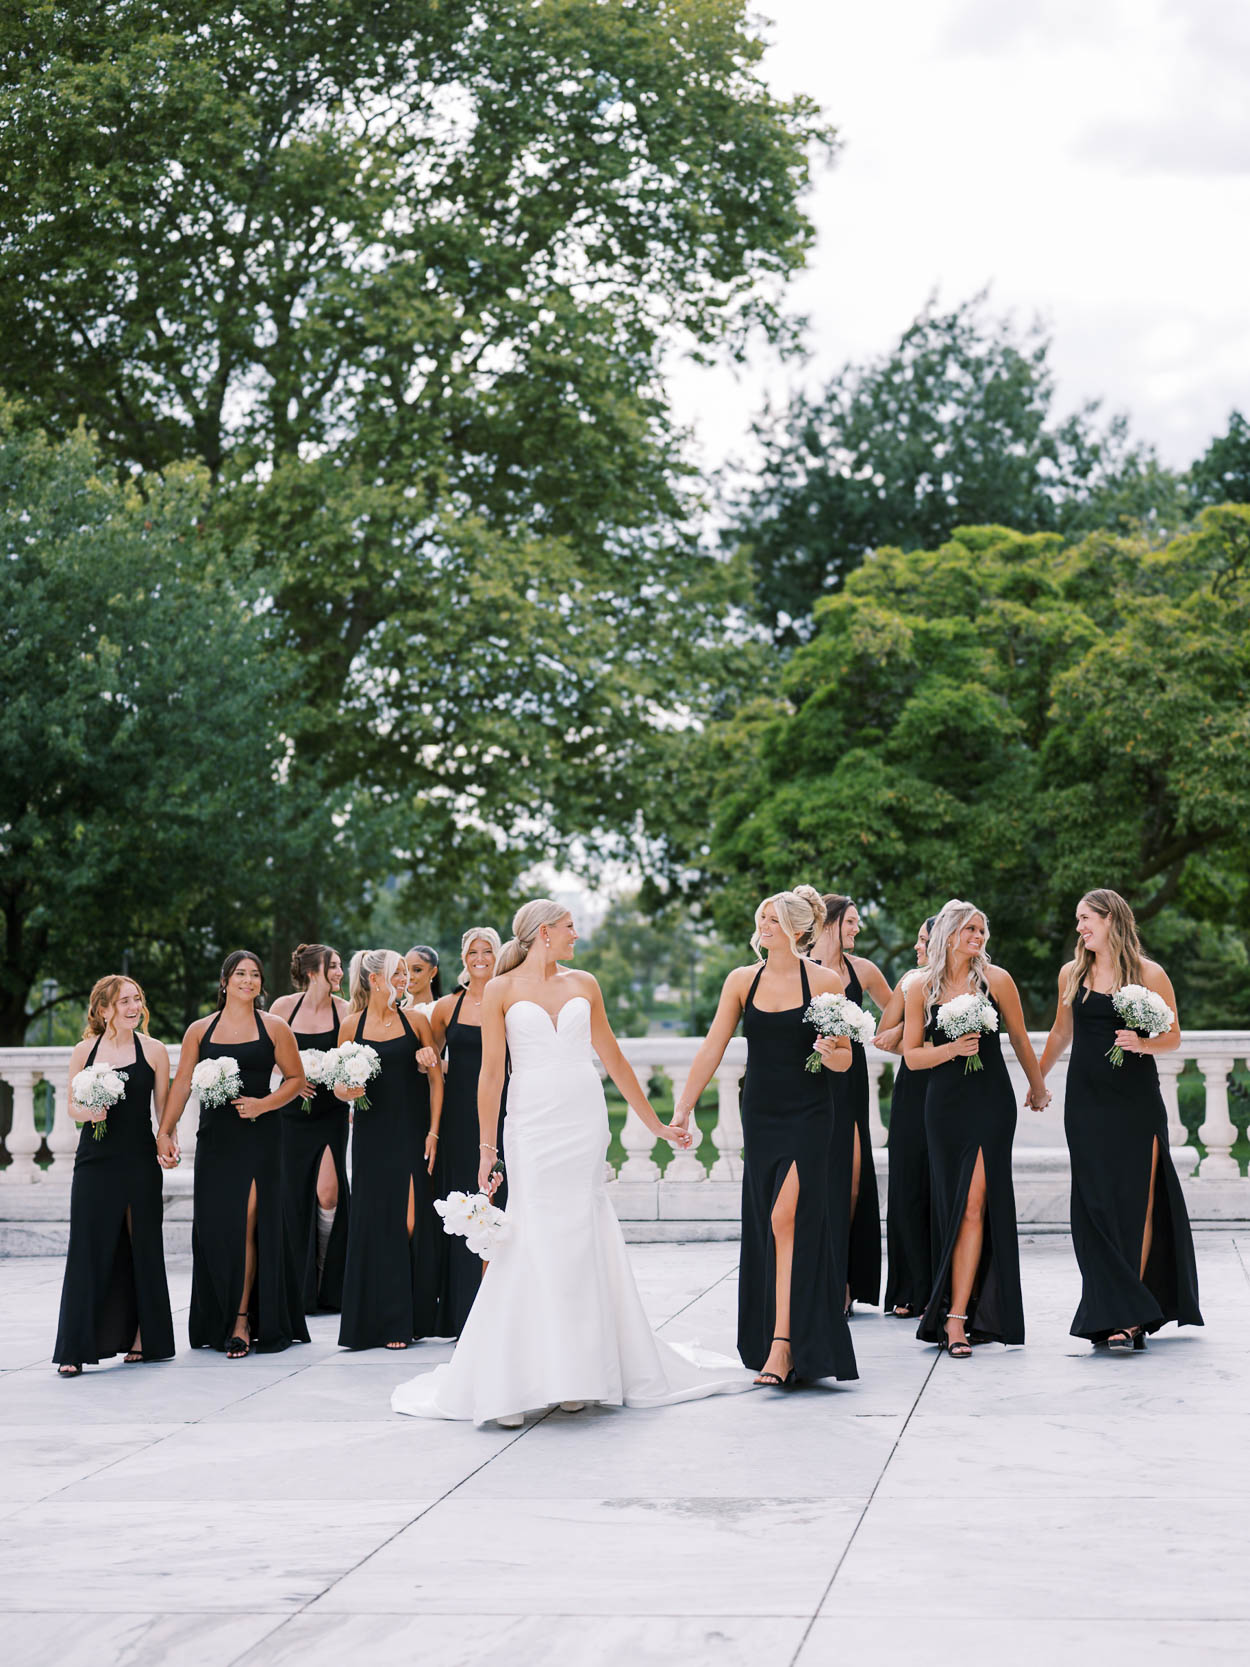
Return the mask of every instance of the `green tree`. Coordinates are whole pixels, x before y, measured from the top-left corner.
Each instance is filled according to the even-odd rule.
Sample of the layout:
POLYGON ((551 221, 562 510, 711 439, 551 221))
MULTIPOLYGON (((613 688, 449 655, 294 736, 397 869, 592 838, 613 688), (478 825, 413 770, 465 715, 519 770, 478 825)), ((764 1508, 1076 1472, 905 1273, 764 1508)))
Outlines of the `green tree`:
POLYGON ((157 1025, 166 1035, 182 1026, 212 988, 213 960, 241 940, 261 949, 288 864, 302 860, 310 843, 330 849, 329 805, 305 801, 282 776, 288 750, 277 712, 291 697, 291 667, 272 642, 266 617, 232 579, 235 551, 225 549, 204 516, 210 489, 203 467, 177 464, 139 489, 118 482, 82 429, 54 444, 0 402, 0 620, 0 902, 3 906, 4 957, 0 980, 0 1045, 20 1045, 28 1025, 28 993, 42 977, 59 980, 62 1000, 80 1002, 96 976, 120 969, 124 955, 153 1000, 157 1025))
POLYGON ((712 834, 705 878, 719 925, 729 932, 764 892, 803 878, 849 892, 906 932, 953 894, 977 899, 991 916, 995 953, 1020 977, 1035 1020, 1044 1018, 1053 975, 1071 943, 1071 911, 1083 890, 1112 885, 1131 900, 1150 940, 1166 946, 1189 1023, 1245 1022, 1250 1013, 1246 949, 1250 904, 1244 831, 1250 816, 1250 507, 1207 509, 1194 530, 1165 542, 1098 532, 1067 549, 1058 535, 963 527, 935 551, 879 551, 818 606, 816 635, 791 656, 771 719, 757 706, 705 739, 704 783, 712 834), (728 753, 751 759, 720 784, 714 760, 728 753))
POLYGON ((810 633, 814 604, 878 547, 934 548, 958 526, 992 523, 1029 531, 1111 524, 1163 511, 1170 526, 1180 518, 1176 479, 1144 448, 1131 446, 1122 416, 1098 427, 1093 403, 1059 421, 1055 414, 1049 338, 1039 323, 1021 331, 1010 317, 993 317, 984 291, 947 312, 930 302, 889 353, 863 364, 847 363, 818 394, 801 393, 781 412, 768 414, 755 433, 763 448, 762 466, 732 506, 731 542, 745 547, 754 571, 757 610, 782 643, 792 644, 810 633))
MULTIPOLYGON (((779 295, 812 240, 800 203, 813 151, 831 140, 810 102, 776 100, 759 75, 760 43, 742 0, 377 5, 374 0, 271 0, 255 6, 127 0, 105 9, 76 0, 23 8, 0 22, 0 377, 52 428, 84 413, 119 463, 148 470, 194 455, 218 478, 226 515, 272 589, 276 627, 301 662, 301 705, 291 716, 292 780, 317 771, 368 796, 362 815, 398 827, 394 868, 439 891, 450 884, 466 841, 496 872, 574 828, 628 835, 656 778, 657 725, 675 706, 702 711, 717 683, 726 568, 690 534, 691 482, 661 379, 673 351, 742 353, 753 332, 788 341, 779 295)), ((311 882, 289 932, 312 933, 326 914, 321 888, 311 882)))
POLYGON ((1193 465, 1189 473, 1190 489, 1197 504, 1250 503, 1250 422, 1237 410, 1232 410, 1226 432, 1214 438, 1202 456, 1193 465))

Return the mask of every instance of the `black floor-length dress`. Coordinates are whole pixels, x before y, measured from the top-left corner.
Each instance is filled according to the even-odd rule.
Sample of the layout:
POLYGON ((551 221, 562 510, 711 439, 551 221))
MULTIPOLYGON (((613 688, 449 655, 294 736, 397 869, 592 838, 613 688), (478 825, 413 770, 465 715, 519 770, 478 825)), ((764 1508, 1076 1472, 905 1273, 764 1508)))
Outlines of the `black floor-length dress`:
POLYGON ((1072 1003, 1073 1037, 1065 1094, 1065 1132, 1071 1157, 1071 1224, 1074 1250, 1082 1276, 1082 1296, 1070 1332, 1096 1342, 1126 1327, 1141 1326, 1152 1333, 1168 1322, 1202 1326, 1193 1238, 1180 1183, 1170 1156, 1166 1116, 1154 1058, 1128 1052, 1117 1069, 1106 1056, 1123 1024, 1109 994, 1085 990, 1072 1003), (1139 1274, 1150 1186, 1153 1144, 1158 1141, 1151 1247, 1143 1281, 1139 1274))
MULTIPOLYGON (((113 1067, 126 1073, 125 1095, 108 1111, 104 1136, 96 1141, 92 1123, 82 1125, 71 1185, 69 1243, 53 1360, 59 1364, 95 1364, 102 1358, 129 1351, 137 1330, 141 1331, 141 1347, 145 1360, 167 1359, 174 1354, 174 1340, 163 1248, 162 1172, 157 1157, 151 1110, 155 1075, 136 1032, 134 1063, 113 1067)), ((99 1038, 88 1056, 87 1065, 95 1064, 99 1038)))
MULTIPOLYGON (((832 1075, 836 1124, 830 1182, 833 1190, 847 1192, 846 1204, 835 1197, 831 1212, 836 1221, 841 1213, 848 1227, 847 1276, 852 1300, 875 1305, 880 1299, 881 1271, 881 1231, 880 1208, 869 1121, 869 1077, 866 1050, 858 1041, 852 1041, 853 1063, 848 1071, 832 1075), (841 1154, 852 1146, 852 1130, 858 1130, 860 1147, 859 1189, 853 1220, 850 1216, 849 1167, 843 1167, 841 1154)), ((863 990, 854 967, 848 958, 846 998, 863 1007, 863 990)))
POLYGON ((931 1206, 929 1157, 925 1132, 926 1072, 911 1072, 901 1057, 896 1065, 891 1104, 888 1140, 887 1248, 888 1264, 884 1300, 885 1309, 908 1308, 918 1313, 927 1303, 932 1284, 931 1206))
MULTIPOLYGON (((336 1311, 341 1307, 348 1227, 349 1193, 346 1162, 350 1117, 348 1107, 327 1088, 316 1088, 308 1113, 298 1097, 282 1108, 281 1118, 284 1220, 300 1279, 301 1298, 305 1312, 336 1311), (329 1149, 337 1176, 338 1198, 320 1277, 317 1268, 317 1180, 324 1151, 329 1149)), ((301 993, 288 1019, 300 1049, 334 1049, 338 1035, 338 1020, 325 1032, 313 1033, 295 1030, 295 1021, 305 998, 301 993)))
MULTIPOLYGON (((1025 1337, 1012 1166, 1012 1148, 1016 1123, 1015 1097, 997 1033, 983 1033, 978 1040, 982 1070, 964 1070, 969 1060, 961 1055, 921 1073, 926 1077, 925 1128, 930 1160, 933 1282, 916 1335, 924 1341, 941 1341, 945 1335, 944 1321, 950 1308, 951 1263, 979 1150, 984 1156, 986 1207, 981 1257, 967 1308, 966 1332, 970 1340, 1022 1344, 1025 1337)), ((932 1017, 925 1038, 936 1046, 947 1041, 932 1017)))
MULTIPOLYGON (((478 1087, 482 1058, 482 1027, 465 1023, 460 1016, 465 996, 462 990, 451 1013, 446 1030, 447 1072, 440 1129, 439 1158, 435 1173, 435 1195, 445 1197, 450 1191, 477 1192, 480 1155, 480 1132, 478 1116, 478 1087)), ((480 1287, 483 1263, 460 1236, 446 1236, 438 1327, 440 1335, 459 1336, 480 1287)), ((496 1144, 503 1155, 506 1088, 502 1097, 496 1144)), ((506 1204, 506 1180, 494 1195, 493 1202, 502 1209, 506 1204)))
MULTIPOLYGON (((308 1341, 294 1256, 283 1223, 280 1115, 273 1111, 245 1120, 230 1101, 201 1110, 195 1153, 192 1245, 194 1261, 188 1331, 192 1347, 208 1346, 223 1352, 236 1327, 244 1279, 248 1199, 255 1185, 257 1260, 249 1306, 250 1335, 257 1352, 279 1352, 295 1341, 308 1341)), ((249 1041, 224 1043, 213 1040, 221 1015, 216 1014, 199 1045, 200 1060, 232 1057, 238 1064, 244 1097, 267 1098, 276 1061, 274 1044, 259 1008, 255 1012, 257 1036, 249 1041)))
MULTIPOLYGON (((747 1059, 742 1101, 744 1155, 739 1292, 738 1351, 745 1365, 757 1371, 763 1369, 775 1332, 776 1274, 771 1212, 793 1165, 797 1170, 799 1189, 795 1220, 789 1337, 797 1377, 853 1379, 858 1376, 853 1346, 844 1313, 845 1250, 836 1240, 830 1213, 830 1152, 835 1129, 829 1071, 809 1073, 804 1065, 817 1040, 815 1028, 803 1018, 811 996, 805 965, 800 962, 803 1002, 799 1007, 776 1012, 759 1011, 754 1002, 763 967, 752 982, 744 1012, 747 1059)), ((849 1179, 844 1169, 842 1191, 849 1199, 849 1179)))
POLYGON ((425 1166, 424 1147, 430 1124, 428 1085, 415 1058, 419 1043, 402 1009, 396 1009, 403 1033, 390 1041, 364 1038, 365 1012, 360 1014, 355 1037, 378 1052, 381 1071, 365 1086, 370 1108, 353 1111, 352 1189, 339 1344, 352 1349, 372 1348, 439 1334, 437 1325, 444 1238, 441 1221, 433 1208, 433 1187, 425 1166), (410 1240, 407 1231, 407 1209, 410 1187, 414 1196, 415 1226, 410 1240))

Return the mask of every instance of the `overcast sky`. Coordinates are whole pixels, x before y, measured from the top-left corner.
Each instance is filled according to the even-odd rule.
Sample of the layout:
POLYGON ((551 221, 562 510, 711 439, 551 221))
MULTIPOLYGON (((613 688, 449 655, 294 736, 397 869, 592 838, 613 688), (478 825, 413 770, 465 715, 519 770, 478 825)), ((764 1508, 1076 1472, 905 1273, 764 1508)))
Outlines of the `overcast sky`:
POLYGON ((936 288, 943 303, 956 303, 989 282, 995 310, 1015 310, 1023 323, 1039 313, 1050 323, 1062 411, 1092 396, 1131 414, 1135 433, 1154 443, 1166 462, 1185 465, 1224 427, 1230 407, 1250 409, 1250 0, 757 0, 757 11, 773 20, 765 73, 780 93, 810 93, 838 127, 844 148, 832 170, 819 172, 810 204, 819 241, 790 298, 811 320, 812 361, 780 369, 762 350, 745 376, 682 369, 672 384, 678 413, 697 428, 700 458, 710 467, 746 450, 749 420, 770 387, 776 393, 890 346, 936 288))

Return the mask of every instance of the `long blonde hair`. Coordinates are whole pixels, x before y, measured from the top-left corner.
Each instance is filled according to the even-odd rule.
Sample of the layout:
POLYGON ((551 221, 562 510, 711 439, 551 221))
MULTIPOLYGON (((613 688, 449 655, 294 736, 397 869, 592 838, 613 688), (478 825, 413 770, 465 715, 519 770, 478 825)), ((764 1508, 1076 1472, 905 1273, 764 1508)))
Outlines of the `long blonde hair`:
POLYGON ((500 936, 492 926, 471 927, 462 935, 461 948, 462 970, 457 981, 458 987, 467 988, 470 982, 467 966, 467 955, 472 943, 478 940, 484 940, 489 943, 495 955, 497 967, 502 947, 500 936))
POLYGON ((387 983, 387 1006, 396 1006, 397 997, 391 980, 397 967, 403 963, 403 958, 396 951, 381 949, 357 951, 351 958, 349 970, 350 1013, 359 1013, 367 1007, 370 995, 370 978, 375 973, 382 973, 387 983))
POLYGON ((771 904, 775 910, 779 925, 795 953, 801 956, 809 952, 824 923, 825 917, 825 906, 820 894, 811 885, 801 885, 766 898, 759 904, 755 913, 755 931, 751 939, 751 946, 758 959, 763 959, 760 949, 760 929, 765 908, 771 904))
POLYGON ((115 974, 102 977, 96 981, 90 992, 85 1029, 82 1036, 84 1040, 105 1035, 110 1022, 105 1019, 104 1010, 115 1005, 125 984, 131 984, 138 992, 142 1008, 142 1014, 138 1029, 144 1033, 149 1033, 149 1014, 143 990, 136 980, 128 974, 120 975, 115 974))
MULTIPOLYGON (((1121 895, 1110 889, 1100 888, 1084 894, 1077 906, 1086 905, 1096 914, 1110 922, 1108 948, 1114 971, 1114 988, 1118 989, 1127 983, 1143 984, 1145 977, 1141 945, 1132 908, 1121 895)), ((1078 936, 1073 959, 1064 978, 1061 998, 1064 1005, 1071 1005, 1095 964, 1095 957, 1078 936)))
POLYGON ((553 926, 570 912, 565 906, 546 897, 527 901, 516 912, 512 921, 512 937, 502 947, 496 962, 496 977, 510 971, 524 961, 543 926, 553 926))
MULTIPOLYGON (((947 981, 949 961, 960 932, 977 915, 985 921, 987 943, 989 935, 989 923, 984 911, 972 903, 958 899, 950 899, 939 911, 930 930, 923 988, 927 1023, 935 1008, 940 1004, 943 988, 947 981)), ((967 990, 989 994, 988 971, 992 961, 984 945, 982 950, 971 960, 968 971, 967 990)))

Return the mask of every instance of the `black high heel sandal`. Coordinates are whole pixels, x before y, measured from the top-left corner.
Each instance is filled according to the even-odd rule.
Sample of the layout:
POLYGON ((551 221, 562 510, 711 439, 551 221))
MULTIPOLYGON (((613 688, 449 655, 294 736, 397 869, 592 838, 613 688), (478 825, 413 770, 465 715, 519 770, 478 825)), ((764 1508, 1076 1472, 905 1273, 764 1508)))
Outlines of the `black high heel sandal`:
POLYGON ((1139 1325, 1110 1334, 1107 1340, 1108 1350, 1113 1353, 1126 1354, 1146 1351, 1146 1339, 1144 1329, 1139 1325))
MULTIPOLYGON (((771 1371, 761 1371, 754 1380, 755 1385, 759 1386, 781 1388, 790 1388, 796 1383, 796 1374, 793 1364, 785 1378, 776 1373, 771 1371)), ((788 1337, 774 1336, 773 1342, 783 1341, 788 1342, 792 1340, 788 1337)))
MULTIPOLYGON (((244 1358, 251 1352, 252 1346, 251 1340, 236 1333, 227 1340, 225 1352, 227 1359, 239 1359, 244 1358)), ((236 1314, 236 1318, 248 1318, 250 1327, 250 1314, 246 1311, 241 1311, 236 1314)))
MULTIPOLYGON (((939 1345, 939 1352, 945 1349, 951 1359, 966 1359, 971 1357, 972 1351, 971 1344, 965 1340, 957 1340, 953 1341, 944 1333, 943 1338, 939 1345)), ((955 1319, 966 1323, 968 1316, 964 1314, 947 1313, 946 1320, 955 1319)))

